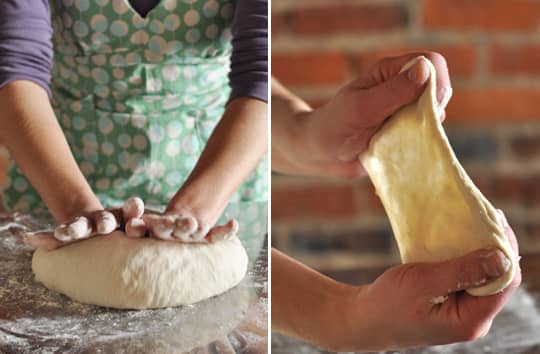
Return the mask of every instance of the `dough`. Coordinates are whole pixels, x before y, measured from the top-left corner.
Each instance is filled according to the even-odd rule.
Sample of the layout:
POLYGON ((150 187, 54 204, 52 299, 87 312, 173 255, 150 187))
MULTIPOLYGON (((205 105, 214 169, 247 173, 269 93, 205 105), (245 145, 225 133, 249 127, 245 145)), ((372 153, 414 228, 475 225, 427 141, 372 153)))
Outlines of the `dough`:
POLYGON ((245 250, 237 237, 211 244, 188 244, 145 238, 127 238, 119 231, 108 236, 96 237, 51 251, 39 249, 33 255, 32 268, 37 280, 41 282, 48 288, 62 293, 79 302, 117 308, 140 309, 168 307, 191 304, 222 293, 235 286, 242 280, 246 273, 248 260, 245 250))
POLYGON ((506 255, 511 264, 507 273, 492 283, 479 287, 472 287, 466 290, 470 295, 485 296, 502 291, 512 281, 515 269, 515 257, 505 235, 503 223, 496 210, 473 183, 455 156, 439 120, 439 106, 436 99, 436 73, 432 64, 424 57, 419 57, 408 63, 402 70, 406 70, 419 60, 425 60, 431 73, 428 85, 418 101, 403 108, 384 124, 371 140, 368 150, 361 155, 360 159, 372 182, 390 220, 403 262, 437 262, 459 257, 480 248, 497 247, 506 255))

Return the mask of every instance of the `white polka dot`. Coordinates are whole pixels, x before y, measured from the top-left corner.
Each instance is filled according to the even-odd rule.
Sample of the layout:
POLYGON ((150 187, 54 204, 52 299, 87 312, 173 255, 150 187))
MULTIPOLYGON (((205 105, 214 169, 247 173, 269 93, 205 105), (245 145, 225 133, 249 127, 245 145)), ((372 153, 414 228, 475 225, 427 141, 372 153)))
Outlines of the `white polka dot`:
POLYGON ((95 171, 94 167, 92 163, 88 161, 85 161, 80 164, 80 166, 81 170, 84 175, 87 176, 91 174, 95 171))
POLYGON ((167 144, 166 151, 167 155, 171 157, 174 157, 179 154, 180 150, 180 145, 178 141, 172 141, 167 144))
POLYGON ((134 127, 142 129, 143 128, 144 128, 147 122, 147 120, 145 116, 144 115, 134 114, 131 117, 131 122, 134 127))
POLYGON ((107 166, 106 171, 107 175, 112 176, 110 175, 115 175, 118 171, 119 169, 117 165, 110 163, 107 166))
MULTIPOLYGON (((99 84, 94 87, 94 94, 102 98, 106 98, 110 95, 110 91, 109 87, 105 84, 99 84)), ((111 105, 106 101, 105 100, 106 104, 105 105, 101 104, 101 106, 98 102, 98 107, 102 108, 103 109, 107 109, 111 105)))
POLYGON ((184 16, 184 21, 186 24, 187 25, 191 27, 196 25, 198 24, 200 20, 200 16, 198 12, 196 10, 192 9, 191 9, 187 11, 184 16))
POLYGON ((138 29, 143 28, 146 24, 146 20, 137 15, 133 15, 132 18, 132 23, 134 27, 138 29))
POLYGON ((121 15, 127 12, 129 9, 128 5, 126 4, 126 0, 112 0, 112 4, 113 8, 116 13, 121 15))
POLYGON ((219 30, 218 26, 215 24, 211 24, 206 28, 205 33, 206 37, 210 39, 214 39, 218 36, 219 30))
POLYGON ((71 7, 73 5, 74 1, 75 0, 63 0, 63 4, 68 7, 71 7))
POLYGON ((142 30, 137 30, 139 31, 134 32, 130 39, 130 41, 134 44, 144 44, 148 41, 149 37, 148 33, 146 31, 142 30))
POLYGON ((130 76, 128 80, 131 84, 136 86, 141 84, 142 80, 143 79, 139 76, 130 76))
POLYGON ((113 183, 113 187, 116 189, 121 189, 125 183, 126 181, 125 179, 121 178, 116 178, 113 183))
POLYGON ((66 79, 70 76, 69 71, 67 68, 60 64, 59 66, 60 76, 65 79, 66 79))
POLYGON ((180 19, 177 15, 173 14, 169 15, 165 18, 164 23, 165 28, 170 31, 174 31, 177 30, 180 25, 180 19))
POLYGON ((116 20, 111 24, 110 29, 111 33, 116 36, 119 37, 125 36, 128 32, 128 26, 124 21, 120 20, 116 20))
POLYGON ((88 0, 75 0, 75 6, 78 10, 82 11, 86 11, 89 9, 90 5, 90 1, 88 0))
POLYGON ((178 65, 172 64, 168 64, 163 67, 162 71, 163 79, 167 81, 176 81, 180 75, 180 69, 178 65))
POLYGON ((186 137, 183 141, 182 145, 183 149, 183 152, 189 154, 194 154, 197 152, 198 142, 196 137, 190 135, 186 137))
POLYGON ((62 114, 62 123, 65 127, 70 128, 71 126, 71 120, 70 116, 66 114, 62 114))
POLYGON ((163 100, 162 105, 165 110, 167 110, 179 107, 180 106, 182 102, 181 101, 178 97, 174 96, 168 96, 163 100))
POLYGON ((165 165, 160 161, 153 161, 149 164, 147 173, 150 178, 159 178, 163 177, 165 170, 165 165))
POLYGON ((162 82, 160 79, 156 78, 148 78, 146 84, 146 88, 148 93, 153 93, 160 92, 162 88, 162 82))
POLYGON ((163 56, 157 54, 150 50, 145 50, 144 54, 146 59, 151 62, 160 62, 163 60, 163 56))
POLYGON ((16 178, 13 184, 14 187, 16 191, 21 192, 23 192, 27 190, 28 188, 28 184, 24 178, 20 177, 16 178))
POLYGON ((148 136, 150 141, 154 143, 158 143, 162 141, 164 137, 164 128, 158 125, 151 125, 148 131, 148 136))
POLYGON ((149 40, 148 44, 148 48, 154 53, 158 55, 160 55, 166 52, 167 47, 167 43, 162 36, 154 36, 149 40))
POLYGON ((184 69, 184 77, 191 80, 192 79, 197 75, 197 70, 195 67, 191 66, 186 66, 184 69))
POLYGON ((109 142, 104 142, 101 146, 101 150, 105 156, 111 156, 114 152, 114 146, 109 142))
POLYGON ((121 79, 124 78, 125 75, 124 70, 123 70, 119 68, 114 68, 112 72, 114 77, 117 79, 121 79))
POLYGON ((103 84, 107 83, 109 80, 109 74, 104 69, 98 68, 94 68, 92 71, 92 76, 96 82, 103 84))
POLYGON ((192 28, 186 32, 185 37, 186 41, 193 44, 194 43, 198 42, 200 38, 200 31, 196 28, 192 28))
POLYGON ((128 134, 124 133, 121 133, 118 137, 118 143, 121 147, 125 149, 131 146, 131 138, 128 134))
POLYGON ((203 7, 203 14, 207 17, 212 18, 210 17, 215 17, 219 10, 219 5, 217 1, 215 0, 210 0, 206 2, 203 7))
POLYGON ((65 12, 62 16, 63 23, 66 28, 70 28, 72 26, 73 22, 71 17, 69 13, 67 12, 65 12))
POLYGON ((140 135, 136 135, 133 139, 133 143, 134 147, 138 150, 144 150, 147 146, 147 140, 144 136, 140 135))
POLYGON ((92 59, 92 62, 96 65, 102 66, 106 64, 107 59, 106 59, 105 55, 100 54, 98 55, 93 55, 91 59, 92 59))
POLYGON ((142 61, 141 56, 137 53, 130 53, 126 56, 125 60, 126 64, 131 65, 138 64, 142 61))
POLYGON ((98 121, 99 130, 104 134, 108 134, 112 132, 114 126, 112 120, 106 117, 104 117, 102 116, 98 121))
POLYGON ((177 5, 177 4, 176 0, 163 0, 163 5, 166 10, 171 11, 175 9, 177 5))
POLYGON ((158 34, 162 34, 164 31, 164 26, 162 22, 158 20, 155 19, 151 21, 149 27, 152 32, 158 34))
POLYGON ((96 3, 100 6, 106 6, 109 2, 109 0, 95 0, 96 3))
POLYGON ((96 183, 96 185, 97 189, 102 190, 102 191, 108 189, 110 185, 110 181, 108 178, 102 177, 104 178, 100 178, 96 183))
POLYGON ((108 21, 106 17, 102 14, 97 14, 92 17, 90 23, 91 27, 97 32, 105 32, 108 26, 108 21))
POLYGON ((232 18, 234 10, 233 5, 230 3, 226 3, 221 9, 220 13, 222 18, 227 19, 228 19, 232 18))
POLYGON ((190 106, 194 105, 197 101, 197 100, 194 96, 188 95, 184 95, 183 99, 184 103, 186 106, 190 106))
POLYGON ((85 22, 78 20, 74 23, 74 31, 76 36, 80 37, 84 37, 88 34, 89 30, 87 25, 85 22))
POLYGON ((186 117, 184 123, 186 128, 189 129, 193 129, 195 125, 195 119, 192 117, 186 117))
POLYGON ((124 57, 121 55, 119 54, 115 54, 111 56, 109 60, 110 60, 111 65, 115 66, 119 66, 124 65, 124 57))
POLYGON ((174 139, 181 135, 182 129, 182 124, 178 121, 172 121, 168 123, 167 128, 167 135, 170 137, 168 138, 174 139))
POLYGON ((183 46, 182 42, 175 40, 173 41, 169 41, 167 44, 166 52, 170 54, 176 53, 176 52, 180 51, 183 47, 183 46))
POLYGON ((115 91, 121 94, 125 94, 127 92, 128 88, 127 82, 119 80, 113 83, 113 87, 115 91))
POLYGON ((75 129, 76 130, 81 131, 85 129, 87 124, 86 125, 86 121, 83 118, 79 116, 75 116, 72 120, 73 126, 75 129))
POLYGON ((115 104, 116 111, 119 112, 125 112, 127 108, 123 103, 119 102, 115 104))

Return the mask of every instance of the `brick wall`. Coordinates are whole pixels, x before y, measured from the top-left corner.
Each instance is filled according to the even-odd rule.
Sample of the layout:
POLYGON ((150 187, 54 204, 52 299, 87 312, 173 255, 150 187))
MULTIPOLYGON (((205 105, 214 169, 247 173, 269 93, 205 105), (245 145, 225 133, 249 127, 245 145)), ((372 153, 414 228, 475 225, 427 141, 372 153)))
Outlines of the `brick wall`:
MULTIPOLYGON (((272 0, 272 73, 295 92, 316 106, 326 101, 338 87, 383 57, 421 49, 435 50, 446 56, 454 88, 454 95, 447 110, 446 129, 456 153, 477 185, 494 204, 505 211, 519 238, 522 252, 540 251, 540 1, 534 0, 387 0, 383 1, 341 0, 272 0)), ((272 244, 319 268, 328 270, 358 267, 364 264, 396 262, 397 255, 389 224, 368 180, 350 181, 274 176, 272 183, 272 244)))

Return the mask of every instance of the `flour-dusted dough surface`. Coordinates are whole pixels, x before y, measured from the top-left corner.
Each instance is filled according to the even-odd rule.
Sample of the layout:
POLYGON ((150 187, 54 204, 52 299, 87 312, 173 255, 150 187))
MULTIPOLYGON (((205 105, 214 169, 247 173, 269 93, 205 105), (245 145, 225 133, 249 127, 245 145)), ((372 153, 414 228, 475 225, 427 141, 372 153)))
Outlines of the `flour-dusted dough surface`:
POLYGON ((245 250, 237 237, 212 244, 188 244, 145 238, 137 239, 126 238, 121 232, 116 232, 109 236, 96 237, 51 251, 39 249, 33 255, 32 268, 37 280, 50 289, 60 292, 79 302, 117 308, 142 309, 168 307, 191 304, 222 293, 235 286, 242 280, 246 273, 248 260, 245 250))
POLYGON ((480 248, 497 247, 505 253, 511 264, 506 274, 490 284, 480 287, 471 286, 467 291, 470 295, 481 296, 493 294, 503 290, 513 279, 516 259, 504 233, 504 226, 495 209, 473 183, 457 159, 450 145, 439 119, 439 109, 436 98, 436 72, 431 62, 422 56, 407 64, 403 70, 413 65, 418 60, 423 60, 428 64, 431 75, 428 85, 418 101, 403 108, 390 119, 371 140, 368 150, 359 157, 375 187, 390 220, 403 262, 435 262, 459 257, 480 248))

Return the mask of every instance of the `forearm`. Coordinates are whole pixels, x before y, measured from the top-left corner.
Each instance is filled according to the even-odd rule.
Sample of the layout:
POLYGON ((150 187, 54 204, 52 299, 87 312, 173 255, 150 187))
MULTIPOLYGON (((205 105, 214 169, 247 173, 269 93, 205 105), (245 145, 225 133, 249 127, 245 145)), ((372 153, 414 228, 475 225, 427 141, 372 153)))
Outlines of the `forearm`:
POLYGON ((272 253, 272 330, 293 336, 329 349, 335 349, 339 347, 340 339, 350 326, 347 322, 347 310, 351 310, 349 304, 354 300, 351 296, 354 292, 353 287, 333 280, 313 270, 273 248, 272 253))
POLYGON ((232 195, 255 167, 264 154, 267 148, 267 104, 259 100, 248 98, 239 98, 232 101, 227 107, 224 115, 216 127, 205 147, 195 167, 187 180, 172 200, 168 209, 180 209, 186 206, 196 215, 204 217, 209 210, 217 207, 221 208, 225 206, 232 195))
POLYGON ((300 174, 310 174, 308 170, 303 166, 299 162, 294 156, 298 149, 295 145, 303 140, 302 133, 302 127, 307 116, 312 110, 309 105, 289 91, 274 78, 272 78, 272 170, 278 172, 297 175, 300 174))
POLYGON ((3 109, 0 115, 0 140, 7 148, 19 167, 40 195, 52 214, 59 223, 83 212, 101 208, 100 204, 78 167, 72 155, 67 142, 56 119, 45 90, 41 87, 29 81, 15 81, 0 89, 0 105, 3 109))

